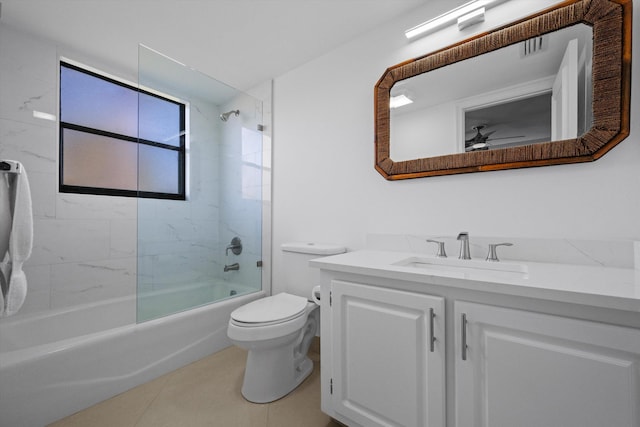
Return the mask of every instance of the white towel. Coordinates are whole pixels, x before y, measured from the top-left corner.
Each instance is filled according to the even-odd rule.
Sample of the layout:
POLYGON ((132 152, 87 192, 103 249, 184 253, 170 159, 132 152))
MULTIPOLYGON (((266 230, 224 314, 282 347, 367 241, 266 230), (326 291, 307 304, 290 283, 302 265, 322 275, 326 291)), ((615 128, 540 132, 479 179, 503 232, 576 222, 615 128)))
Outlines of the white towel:
POLYGON ((27 292, 27 280, 22 268, 24 263, 31 255, 33 239, 33 227, 32 204, 29 184, 25 169, 20 165, 21 174, 8 174, 10 199, 12 211, 12 222, 9 243, 8 256, 5 257, 2 270, 7 274, 10 270, 10 275, 5 274, 7 288, 4 294, 4 313, 0 313, 0 315, 9 316, 16 313, 22 306, 25 300, 27 292))
POLYGON ((0 317, 4 312, 4 296, 8 290, 9 269, 8 260, 9 240, 12 222, 12 218, 10 204, 10 195, 8 178, 9 174, 4 173, 0 173, 0 317))

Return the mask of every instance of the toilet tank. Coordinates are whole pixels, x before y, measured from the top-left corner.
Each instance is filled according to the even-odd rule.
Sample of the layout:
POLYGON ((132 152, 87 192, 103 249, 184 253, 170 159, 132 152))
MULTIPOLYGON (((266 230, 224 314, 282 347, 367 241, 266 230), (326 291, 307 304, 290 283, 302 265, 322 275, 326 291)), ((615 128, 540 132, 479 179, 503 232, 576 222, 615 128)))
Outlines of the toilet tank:
POLYGON ((281 248, 283 252, 282 260, 283 260, 284 283, 286 292, 306 298, 310 299, 312 290, 314 286, 319 285, 319 270, 314 268, 309 267, 308 262, 313 259, 328 256, 339 254, 346 252, 346 248, 342 246, 329 244, 293 242, 282 244, 281 248))

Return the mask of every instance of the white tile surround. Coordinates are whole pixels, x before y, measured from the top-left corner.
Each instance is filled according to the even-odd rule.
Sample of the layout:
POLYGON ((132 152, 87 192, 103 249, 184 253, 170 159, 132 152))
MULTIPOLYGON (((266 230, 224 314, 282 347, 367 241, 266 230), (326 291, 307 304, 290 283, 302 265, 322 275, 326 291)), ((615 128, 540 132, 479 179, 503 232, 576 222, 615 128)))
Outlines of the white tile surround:
MULTIPOLYGON (((497 247, 499 260, 516 260, 534 262, 594 266, 620 268, 633 268, 640 269, 640 242, 623 240, 615 241, 606 241, 567 239, 555 239, 508 237, 494 237, 476 236, 470 232, 469 237, 471 258, 482 260, 486 258, 489 244, 506 242, 513 243, 511 247, 497 247)), ((367 249, 417 253, 435 255, 437 248, 436 244, 427 242, 426 239, 444 241, 447 255, 452 258, 458 258, 460 244, 453 235, 430 235, 368 234, 367 239, 367 249)))
POLYGON ((0 25, 0 101, 0 158, 14 159, 23 163, 28 173, 32 190, 34 218, 34 245, 32 255, 25 267, 28 283, 28 295, 20 315, 65 307, 97 299, 127 295, 135 292, 135 230, 136 208, 135 199, 72 195, 57 193, 57 127, 55 122, 33 118, 33 110, 57 115, 57 50, 55 46, 0 25))
MULTIPOLYGON (((66 194, 57 193, 58 143, 56 122, 32 118, 35 110, 57 115, 57 79, 58 55, 65 49, 0 23, 0 158, 13 159, 22 162, 27 170, 32 192, 34 216, 34 245, 32 255, 25 267, 28 283, 28 296, 19 316, 60 309, 79 304, 136 294, 138 213, 140 209, 142 230, 148 237, 141 245, 145 258, 138 261, 155 277, 141 277, 142 284, 156 283, 165 284, 175 280, 196 281, 223 274, 224 246, 236 235, 240 235, 249 254, 260 253, 262 240, 247 237, 259 232, 253 225, 250 230, 240 225, 245 217, 242 210, 222 214, 225 209, 240 208, 220 204, 219 181, 231 178, 229 182, 238 182, 236 178, 222 176, 223 165, 230 161, 240 162, 242 157, 225 155, 224 149, 213 143, 219 136, 224 124, 216 119, 220 113, 217 107, 198 100, 191 99, 190 148, 191 168, 189 202, 144 200, 144 207, 138 208, 136 198, 66 194), (218 221, 228 218, 223 225, 218 221)), ((252 274, 260 274, 253 261, 252 274)), ((253 111, 256 106, 252 105, 244 110, 253 111)), ((241 192, 239 185, 231 190, 241 192)), ((250 273, 248 268, 239 274, 250 273)), ((82 62, 83 57, 72 57, 82 62)))

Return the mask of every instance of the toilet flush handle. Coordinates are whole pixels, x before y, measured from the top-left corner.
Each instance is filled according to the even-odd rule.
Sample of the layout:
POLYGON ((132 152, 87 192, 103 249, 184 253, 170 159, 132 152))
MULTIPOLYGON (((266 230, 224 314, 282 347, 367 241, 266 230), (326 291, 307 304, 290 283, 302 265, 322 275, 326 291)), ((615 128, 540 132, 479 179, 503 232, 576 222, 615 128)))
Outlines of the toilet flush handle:
POLYGON ((321 295, 320 286, 318 285, 319 286, 315 286, 312 290, 311 296, 314 303, 319 306, 321 305, 320 298, 321 300, 320 295, 321 295))

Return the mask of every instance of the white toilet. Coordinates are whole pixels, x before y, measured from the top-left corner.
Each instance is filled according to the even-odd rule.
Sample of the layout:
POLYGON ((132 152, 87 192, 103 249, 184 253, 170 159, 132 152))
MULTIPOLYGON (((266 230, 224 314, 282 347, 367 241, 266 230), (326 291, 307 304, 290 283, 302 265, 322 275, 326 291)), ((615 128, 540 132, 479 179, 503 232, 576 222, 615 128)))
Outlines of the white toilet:
POLYGON ((307 352, 319 326, 320 318, 319 306, 312 301, 312 291, 317 282, 313 279, 318 272, 308 266, 308 261, 312 259, 346 252, 343 246, 307 243, 289 243, 282 245, 284 266, 286 270, 286 292, 256 300, 233 311, 229 321, 227 335, 236 346, 249 350, 242 388, 242 395, 249 401, 257 403, 272 402, 284 396, 296 388, 313 371, 313 363, 307 356, 307 352))

